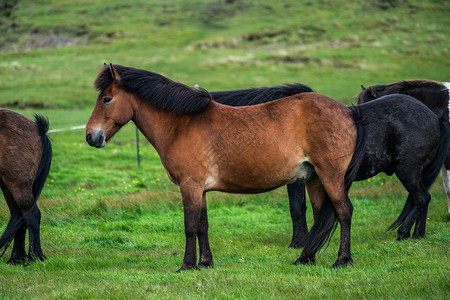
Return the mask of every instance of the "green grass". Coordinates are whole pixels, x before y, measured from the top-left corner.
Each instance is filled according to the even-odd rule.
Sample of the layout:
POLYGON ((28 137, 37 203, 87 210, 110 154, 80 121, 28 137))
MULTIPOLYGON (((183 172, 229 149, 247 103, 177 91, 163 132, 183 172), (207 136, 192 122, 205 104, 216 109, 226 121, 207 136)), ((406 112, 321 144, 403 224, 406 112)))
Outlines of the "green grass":
MULTIPOLYGON (((142 166, 137 169, 134 126, 130 124, 122 129, 105 149, 93 149, 85 143, 83 130, 50 133, 54 151, 52 168, 39 203, 42 213, 42 245, 48 260, 27 267, 7 265, 10 248, 0 260, 0 298, 196 298, 419 298, 446 299, 449 294, 449 219, 446 197, 439 178, 431 190, 432 198, 428 214, 427 235, 424 239, 395 242, 396 232, 384 232, 398 215, 406 199, 406 192, 396 178, 379 175, 369 181, 354 183, 350 196, 354 205, 352 236, 353 267, 336 270, 329 268, 337 256, 339 235, 335 234, 328 249, 319 253, 315 266, 293 266, 301 251, 287 248, 292 230, 285 187, 259 195, 237 195, 208 192, 210 239, 215 265, 213 269, 174 273, 181 265, 184 252, 183 210, 178 189, 168 179, 155 150, 141 137, 142 166)), ((268 2, 236 0, 231 5, 219 0, 203 1, 52 1, 28 1, 22 0, 11 11, 0 14, 0 106, 12 108, 28 117, 35 111, 48 116, 53 129, 86 124, 97 96, 91 84, 104 61, 148 69, 189 85, 197 84, 211 91, 301 82, 348 105, 361 86, 414 78, 449 81, 449 1, 278 1, 268 2), (70 41, 73 45, 55 46, 48 37, 54 37, 59 42, 70 41)), ((0 200, 0 228, 4 228, 9 218, 9 211, 5 202, 0 200)), ((311 208, 308 202, 308 224, 312 224, 311 208)))

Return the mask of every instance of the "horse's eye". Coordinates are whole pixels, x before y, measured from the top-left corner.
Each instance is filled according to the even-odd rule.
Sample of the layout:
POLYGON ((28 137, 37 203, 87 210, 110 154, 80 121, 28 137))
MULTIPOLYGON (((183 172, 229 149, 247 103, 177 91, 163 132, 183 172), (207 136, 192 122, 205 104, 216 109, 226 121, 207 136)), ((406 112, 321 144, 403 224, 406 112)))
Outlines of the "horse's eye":
POLYGON ((109 104, 111 102, 112 98, 110 97, 104 97, 103 100, 104 105, 105 104, 109 104))

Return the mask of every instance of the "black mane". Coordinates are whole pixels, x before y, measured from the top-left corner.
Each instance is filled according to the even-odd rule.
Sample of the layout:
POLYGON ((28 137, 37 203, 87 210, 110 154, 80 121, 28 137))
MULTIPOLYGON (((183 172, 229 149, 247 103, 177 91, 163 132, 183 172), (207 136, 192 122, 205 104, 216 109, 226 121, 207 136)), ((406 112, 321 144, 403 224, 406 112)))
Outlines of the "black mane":
POLYGON ((289 96, 305 92, 314 92, 311 88, 305 85, 298 83, 288 84, 281 86, 269 87, 265 87, 227 91, 212 92, 210 93, 214 101, 227 105, 234 106, 245 106, 252 105, 269 102, 275 100, 283 98, 289 96))
MULTIPOLYGON (((211 100, 211 96, 206 90, 200 89, 195 89, 180 83, 171 80, 159 74, 144 70, 118 65, 113 65, 119 74, 121 79, 115 84, 129 92, 135 94, 154 107, 161 110, 173 112, 180 114, 196 114, 203 110, 211 100)), ((109 66, 105 65, 101 70, 94 82, 94 86, 97 90, 102 91, 108 87, 114 80, 109 70, 109 66)))

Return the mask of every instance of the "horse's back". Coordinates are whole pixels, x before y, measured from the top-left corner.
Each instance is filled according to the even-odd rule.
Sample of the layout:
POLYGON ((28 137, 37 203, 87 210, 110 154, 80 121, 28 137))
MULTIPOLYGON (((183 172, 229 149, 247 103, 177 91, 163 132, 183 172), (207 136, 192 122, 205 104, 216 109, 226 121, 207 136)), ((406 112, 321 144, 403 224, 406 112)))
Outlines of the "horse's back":
POLYGON ((401 94, 390 94, 366 103, 358 105, 358 109, 368 118, 372 119, 374 122, 377 118, 381 122, 387 119, 390 121, 398 120, 404 123, 412 124, 414 123, 419 124, 415 126, 418 126, 426 123, 428 118, 437 122, 438 118, 438 115, 422 102, 412 96, 401 94), (381 120, 380 116, 384 116, 381 120))

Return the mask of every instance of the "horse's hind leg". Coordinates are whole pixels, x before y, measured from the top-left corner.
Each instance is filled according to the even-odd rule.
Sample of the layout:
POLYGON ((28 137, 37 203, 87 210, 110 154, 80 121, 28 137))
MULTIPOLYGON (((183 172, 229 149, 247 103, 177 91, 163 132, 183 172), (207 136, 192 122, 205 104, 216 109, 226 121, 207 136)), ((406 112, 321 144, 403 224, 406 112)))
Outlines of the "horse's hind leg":
POLYGON ((7 263, 14 264, 21 264, 26 262, 27 260, 27 255, 25 251, 25 242, 26 228, 25 224, 23 224, 16 233, 14 237, 14 241, 12 253, 10 258, 7 263))
MULTIPOLYGON (((26 228, 24 223, 19 228, 14 235, 14 240, 12 253, 10 258, 7 263, 13 264, 17 264, 22 263, 26 261, 27 255, 25 249, 25 240, 26 228)), ((17 205, 12 195, 4 184, 0 182, 0 186, 2 190, 7 203, 11 213, 11 219, 15 215, 21 214, 20 210, 17 205)))
POLYGON ((306 219, 306 210, 305 187, 305 183, 299 179, 295 182, 287 185, 287 188, 289 199, 290 212, 292 221, 293 229, 293 233, 292 240, 289 247, 297 248, 301 248, 303 240, 308 232, 307 224, 306 219))
POLYGON ((31 184, 27 184, 23 181, 22 183, 13 185, 15 186, 22 187, 20 188, 10 189, 13 196, 16 201, 17 205, 20 209, 29 237, 29 242, 28 261, 29 263, 35 260, 39 260, 43 261, 45 257, 42 252, 40 240, 40 230, 41 212, 37 206, 31 190, 31 184), (24 186, 29 187, 24 189, 24 186))
POLYGON ((431 197, 429 193, 424 186, 422 182, 420 173, 416 172, 410 172, 403 174, 403 170, 395 173, 408 192, 409 193, 407 201, 412 201, 412 206, 404 221, 402 223, 398 230, 397 240, 403 240, 409 238, 412 226, 416 223, 416 229, 414 235, 415 238, 423 237, 425 233, 427 210, 431 197))
POLYGON ((427 208, 431 198, 430 194, 425 190, 424 191, 411 193, 410 195, 413 202, 412 208, 406 217, 402 225, 399 227, 398 232, 397 240, 401 241, 410 237, 410 232, 412 227, 416 222, 416 229, 414 235, 415 238, 419 238, 424 236, 425 232, 426 222, 427 208))
POLYGON ((418 218, 414 229, 413 238, 417 239, 422 238, 425 236, 426 226, 427 217, 428 207, 428 203, 427 203, 424 208, 423 211, 418 218))
POLYGON ((42 252, 40 240, 40 231, 41 213, 39 209, 35 203, 29 210, 23 213, 23 215, 29 234, 29 243, 28 262, 30 263, 36 260, 44 261, 45 257, 42 252))
MULTIPOLYGON (((337 259, 333 266, 335 268, 343 266, 349 263, 353 264, 350 248, 351 218, 352 218, 353 207, 347 195, 342 177, 341 181, 335 178, 327 178, 327 181, 322 183, 314 182, 313 190, 315 191, 319 205, 314 205, 312 199, 313 208, 315 216, 315 222, 309 233, 304 245, 304 249, 300 257, 295 263, 300 263, 304 264, 310 261, 314 263, 314 256, 332 235, 335 228, 336 217, 341 226, 340 246, 337 259)), ((306 184, 311 200, 310 188, 311 183, 307 180, 306 184)))
POLYGON ((347 195, 345 188, 339 188, 339 186, 332 187, 327 189, 327 193, 328 193, 332 201, 335 208, 337 218, 339 222, 340 226, 340 246, 338 254, 338 258, 333 265, 334 269, 349 264, 353 265, 353 260, 351 256, 350 244, 351 232, 351 223, 353 208, 352 204, 350 200, 347 195))

